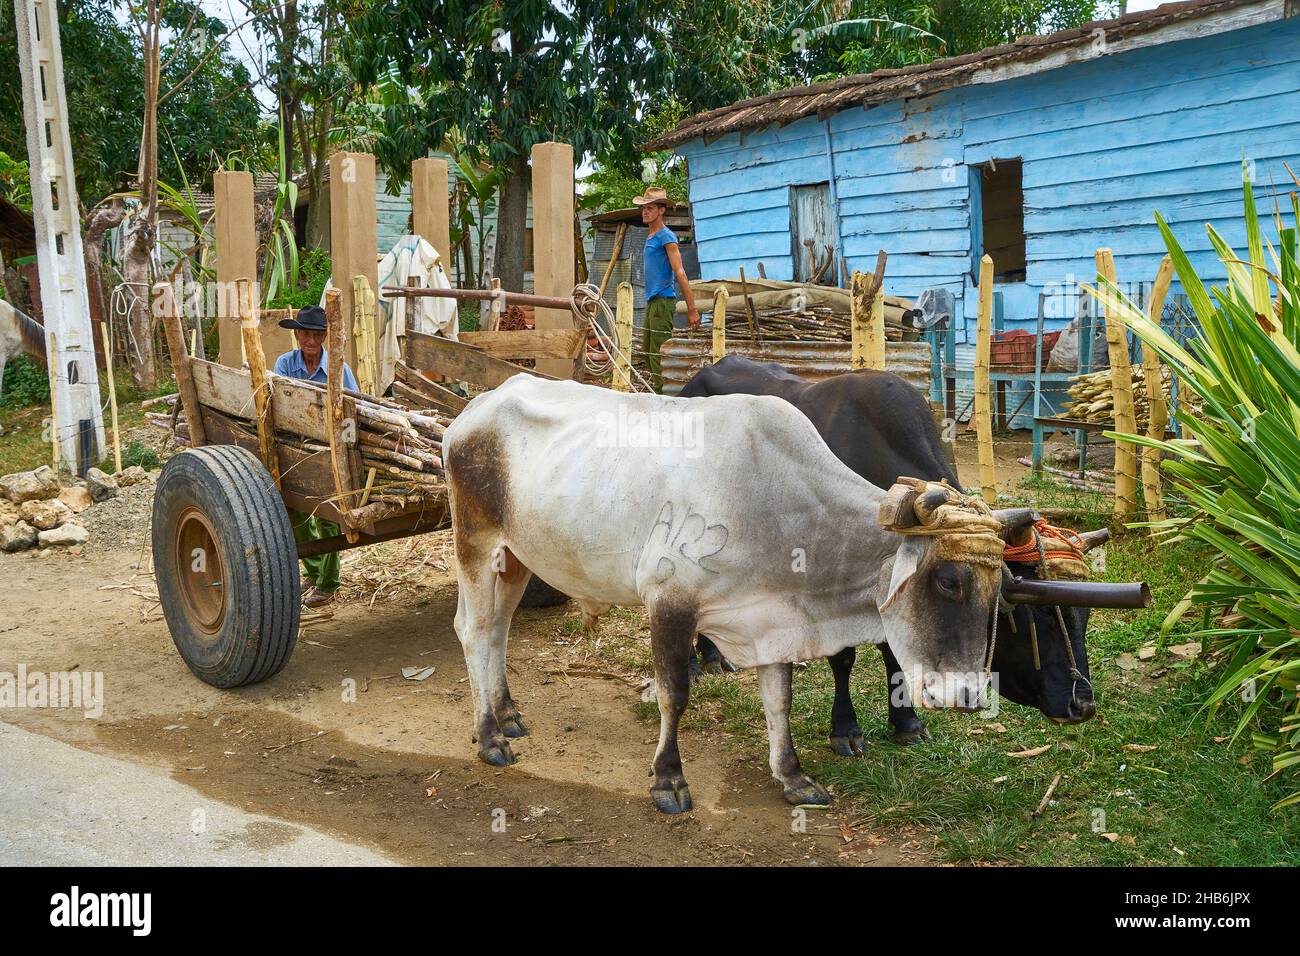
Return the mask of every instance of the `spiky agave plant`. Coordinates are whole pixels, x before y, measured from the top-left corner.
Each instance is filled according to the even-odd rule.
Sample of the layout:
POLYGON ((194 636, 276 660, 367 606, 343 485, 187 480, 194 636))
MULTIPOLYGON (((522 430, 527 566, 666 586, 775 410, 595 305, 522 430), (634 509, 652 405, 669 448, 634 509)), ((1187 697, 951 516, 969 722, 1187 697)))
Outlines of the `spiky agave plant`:
MULTIPOLYGON (((1194 513, 1155 524, 1162 532, 1201 540, 1219 552, 1215 566, 1178 604, 1163 624, 1166 630, 1194 607, 1202 608, 1206 625, 1194 633, 1221 654, 1219 682, 1204 706, 1211 716, 1233 694, 1247 702, 1233 737, 1250 730, 1254 746, 1272 753, 1274 776, 1300 767, 1300 707, 1296 693, 1300 669, 1300 271, 1297 267, 1297 227, 1300 223, 1300 204, 1291 193, 1292 225, 1286 229, 1279 209, 1276 246, 1263 237, 1249 177, 1243 164, 1244 211, 1247 230, 1247 256, 1241 257, 1210 224, 1206 230, 1228 277, 1227 285, 1207 290, 1165 220, 1157 213, 1157 223, 1200 328, 1182 346, 1101 276, 1093 293, 1168 363, 1181 383, 1205 401, 1195 412, 1184 403, 1176 415, 1196 441, 1164 441, 1115 433, 1116 438, 1168 452, 1162 468, 1194 513)), ((1275 809, 1300 803, 1299 789, 1276 802, 1275 809)))

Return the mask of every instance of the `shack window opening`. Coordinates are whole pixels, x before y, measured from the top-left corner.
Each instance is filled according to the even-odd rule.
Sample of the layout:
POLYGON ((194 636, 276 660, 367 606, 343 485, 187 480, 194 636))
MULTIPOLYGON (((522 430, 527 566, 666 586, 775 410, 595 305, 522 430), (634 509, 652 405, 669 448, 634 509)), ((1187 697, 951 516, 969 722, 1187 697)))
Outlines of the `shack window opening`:
POLYGON ((1026 251, 1022 163, 1021 159, 1001 159, 984 164, 980 168, 981 215, 983 253, 992 257, 995 271, 995 282, 1018 282, 1026 280, 1026 251))

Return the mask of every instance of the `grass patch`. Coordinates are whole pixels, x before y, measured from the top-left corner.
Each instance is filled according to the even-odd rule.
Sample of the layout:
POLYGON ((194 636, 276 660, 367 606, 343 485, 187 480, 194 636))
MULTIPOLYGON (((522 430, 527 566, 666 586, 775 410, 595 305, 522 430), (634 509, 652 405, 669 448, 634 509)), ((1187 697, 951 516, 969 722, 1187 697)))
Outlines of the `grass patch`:
MULTIPOLYGON (((48 431, 48 422, 51 412, 47 389, 43 399, 32 402, 18 400, 18 392, 9 389, 9 373, 13 366, 12 362, 6 370, 5 392, 6 400, 0 407, 0 475, 32 469, 51 462, 52 454, 48 431)), ((126 433, 146 422, 140 402, 153 396, 169 394, 175 391, 175 383, 168 379, 151 391, 135 390, 125 369, 119 369, 116 377, 119 429, 123 437, 123 468, 136 463, 149 470, 161 466, 157 456, 145 444, 125 440, 126 433)), ((106 376, 100 373, 99 382, 108 455, 98 465, 110 474, 115 468, 112 452, 112 433, 106 376)), ((43 366, 32 363, 42 377, 46 374, 43 366)))
MULTIPOLYGON (((1141 533, 1127 533, 1108 544, 1099 580, 1147 580, 1153 591, 1153 607, 1143 612, 1093 611, 1089 635, 1090 663, 1099 712, 1092 722, 1074 727, 1053 727, 1037 711, 1004 701, 992 721, 946 711, 923 715, 933 739, 908 748, 895 744, 888 726, 884 666, 873 648, 861 647, 853 678, 854 700, 867 741, 867 755, 853 760, 834 756, 826 745, 834 683, 828 666, 820 661, 796 668, 791 724, 804 769, 835 791, 837 808, 865 826, 922 828, 932 834, 938 855, 951 862, 1065 865, 1300 865, 1300 815, 1269 809, 1287 790, 1267 780, 1268 760, 1251 752, 1248 741, 1226 741, 1245 703, 1235 701, 1208 723, 1200 705, 1215 684, 1215 674, 1204 660, 1181 661, 1164 648, 1187 641, 1185 624, 1162 639, 1159 623, 1210 563, 1211 552, 1192 543, 1157 544, 1141 533), (1134 671, 1118 666, 1120 654, 1134 655, 1146 643, 1161 649, 1134 671), (1032 816, 1057 773, 1063 776, 1042 816, 1032 816), (1007 755, 1049 744, 1052 749, 1034 758, 1007 755)), ((762 709, 752 672, 704 679, 695 688, 683 726, 726 731, 751 759, 765 764, 767 747, 762 709)), ((1095 513, 1076 522, 1079 527, 1103 526, 1109 514, 1095 513)), ((643 720, 658 721, 654 702, 637 706, 643 720)), ((1078 497, 1079 491, 1057 488, 1061 496, 1078 497)))
MULTIPOLYGON (((993 722, 948 712, 924 715, 934 739, 918 746, 899 748, 886 734, 884 667, 872 660, 855 679, 855 701, 872 746, 864 760, 845 761, 827 752, 824 742, 832 689, 828 667, 809 668, 816 680, 796 681, 797 710, 816 716, 795 729, 808 768, 833 788, 851 811, 878 825, 912 823, 933 831, 941 855, 955 862, 1007 862, 1064 865, 1295 865, 1300 862, 1300 822, 1294 814, 1269 813, 1282 788, 1263 781, 1268 762, 1250 755, 1243 743, 1214 742, 1230 733, 1236 714, 1222 712, 1209 726, 1199 708, 1215 681, 1205 661, 1180 661, 1162 651, 1142 671, 1121 669, 1115 659, 1148 643, 1160 644, 1159 623, 1211 560, 1207 550, 1191 545, 1155 545, 1144 535, 1128 534, 1107 545, 1104 580, 1148 580, 1154 596, 1152 609, 1142 612, 1094 611, 1089 632, 1090 667, 1100 710, 1092 722, 1069 728, 1053 727, 1035 711, 1005 701, 993 722), (1032 815, 1057 772, 1063 775, 1053 801, 1039 818, 1032 815), (1049 744, 1053 748, 1038 757, 1018 758, 1006 754, 1049 744)), ((1175 630, 1168 643, 1185 641, 1175 630)))

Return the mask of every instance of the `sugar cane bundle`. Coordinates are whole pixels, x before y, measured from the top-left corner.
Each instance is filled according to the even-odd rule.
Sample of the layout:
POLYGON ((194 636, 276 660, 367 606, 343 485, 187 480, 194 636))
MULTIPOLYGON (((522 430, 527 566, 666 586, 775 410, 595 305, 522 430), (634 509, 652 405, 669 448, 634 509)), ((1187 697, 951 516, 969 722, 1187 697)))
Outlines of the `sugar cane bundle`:
MULTIPOLYGON (((396 401, 345 389, 355 409, 355 444, 365 469, 374 469, 386 492, 426 496, 444 491, 442 437, 451 419, 434 411, 411 409, 396 401)), ((170 432, 178 445, 190 445, 190 438, 184 418, 170 413, 149 412, 145 416, 149 423, 170 432)), ((277 428, 276 442, 313 453, 328 452, 328 445, 277 428)), ((254 425, 250 419, 232 418, 233 422, 255 435, 254 425)), ((297 379, 301 384, 324 390, 324 385, 297 379)), ((174 407, 176 400, 174 396, 167 402, 174 407)))
MULTIPOLYGON (((1066 390, 1073 401, 1063 411, 1063 417, 1093 423, 1111 423, 1114 419, 1114 401, 1111 382, 1111 373, 1108 368, 1095 372, 1071 377, 1072 385, 1066 390)), ((1131 369, 1135 418, 1139 432, 1145 432, 1149 411, 1149 400, 1145 386, 1145 372, 1142 366, 1136 365, 1131 369)), ((1161 367, 1162 393, 1167 404, 1171 399, 1171 376, 1168 368, 1161 367)), ((1186 390, 1181 397, 1195 401, 1195 396, 1186 390)))

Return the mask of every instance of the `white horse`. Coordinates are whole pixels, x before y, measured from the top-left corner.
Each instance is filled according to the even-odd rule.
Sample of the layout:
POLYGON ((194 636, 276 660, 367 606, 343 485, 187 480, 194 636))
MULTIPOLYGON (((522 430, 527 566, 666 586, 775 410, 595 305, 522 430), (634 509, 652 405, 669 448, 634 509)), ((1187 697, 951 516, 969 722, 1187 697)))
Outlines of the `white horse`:
POLYGON ((46 362, 46 347, 44 329, 40 324, 15 308, 8 302, 0 298, 0 388, 2 388, 6 363, 19 355, 25 353, 46 362))

